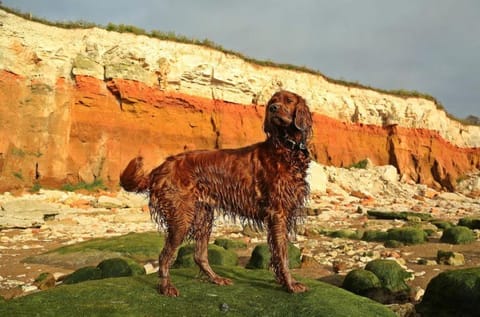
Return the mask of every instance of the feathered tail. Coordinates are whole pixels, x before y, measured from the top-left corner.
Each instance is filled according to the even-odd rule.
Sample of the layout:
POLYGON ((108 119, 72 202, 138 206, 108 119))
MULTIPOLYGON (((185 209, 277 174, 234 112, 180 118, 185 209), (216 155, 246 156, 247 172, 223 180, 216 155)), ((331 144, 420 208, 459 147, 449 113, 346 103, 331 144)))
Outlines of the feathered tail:
POLYGON ((120 184, 126 191, 133 192, 143 192, 147 190, 149 186, 149 177, 145 173, 143 169, 143 157, 139 156, 131 160, 125 169, 120 176, 120 184))

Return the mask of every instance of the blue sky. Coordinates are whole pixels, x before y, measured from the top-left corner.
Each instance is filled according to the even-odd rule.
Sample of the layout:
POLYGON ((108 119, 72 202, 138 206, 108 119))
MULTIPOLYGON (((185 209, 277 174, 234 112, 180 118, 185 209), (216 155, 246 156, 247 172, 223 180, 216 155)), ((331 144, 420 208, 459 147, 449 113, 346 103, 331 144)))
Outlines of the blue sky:
POLYGON ((83 20, 103 25, 113 22, 134 25, 149 30, 171 31, 195 39, 209 39, 227 49, 237 51, 252 58, 304 66, 316 70, 332 78, 353 81, 383 89, 402 89, 415 90, 432 95, 442 103, 449 113, 461 118, 471 115, 480 116, 480 0, 407 0, 403 1, 383 0, 287 0, 245 0, 239 1, 217 0, 105 0, 101 1, 85 0, 3 0, 2 4, 53 21, 68 21, 83 20))

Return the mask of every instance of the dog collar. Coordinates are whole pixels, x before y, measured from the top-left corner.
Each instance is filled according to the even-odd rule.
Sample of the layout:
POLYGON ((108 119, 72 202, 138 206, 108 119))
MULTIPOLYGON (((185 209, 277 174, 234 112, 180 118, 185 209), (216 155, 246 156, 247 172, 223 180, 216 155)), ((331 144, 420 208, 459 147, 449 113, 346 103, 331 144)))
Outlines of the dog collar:
POLYGON ((308 156, 309 154, 308 148, 306 146, 304 142, 297 142, 287 137, 285 137, 283 143, 286 147, 292 150, 299 150, 303 152, 304 154, 308 156))

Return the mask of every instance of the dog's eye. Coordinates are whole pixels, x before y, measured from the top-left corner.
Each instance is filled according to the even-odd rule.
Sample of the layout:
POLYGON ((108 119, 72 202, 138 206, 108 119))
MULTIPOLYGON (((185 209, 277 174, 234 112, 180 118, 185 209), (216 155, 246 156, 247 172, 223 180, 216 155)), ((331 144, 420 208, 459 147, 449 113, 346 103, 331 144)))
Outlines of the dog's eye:
POLYGON ((291 98, 287 97, 286 99, 286 103, 292 103, 293 101, 291 98))

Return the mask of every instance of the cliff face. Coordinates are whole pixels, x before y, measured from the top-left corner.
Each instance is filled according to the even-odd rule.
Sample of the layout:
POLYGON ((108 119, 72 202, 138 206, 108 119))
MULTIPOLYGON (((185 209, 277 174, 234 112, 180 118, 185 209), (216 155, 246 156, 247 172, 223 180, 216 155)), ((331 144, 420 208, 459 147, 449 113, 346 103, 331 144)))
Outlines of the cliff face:
POLYGON ((47 187, 82 181, 89 182, 99 178, 111 186, 117 185, 119 172, 134 155, 143 154, 150 168, 158 164, 168 155, 191 149, 238 147, 265 139, 262 127, 264 104, 274 91, 280 88, 292 90, 304 96, 314 112, 314 138, 312 144, 314 155, 320 163, 346 166, 368 157, 376 164, 394 164, 404 178, 452 190, 458 177, 469 171, 480 168, 480 127, 466 126, 451 120, 430 101, 417 98, 400 98, 370 90, 347 87, 330 83, 321 76, 250 64, 237 57, 206 48, 96 29, 80 30, 65 30, 23 20, 0 10, 0 190, 39 183, 47 187))

